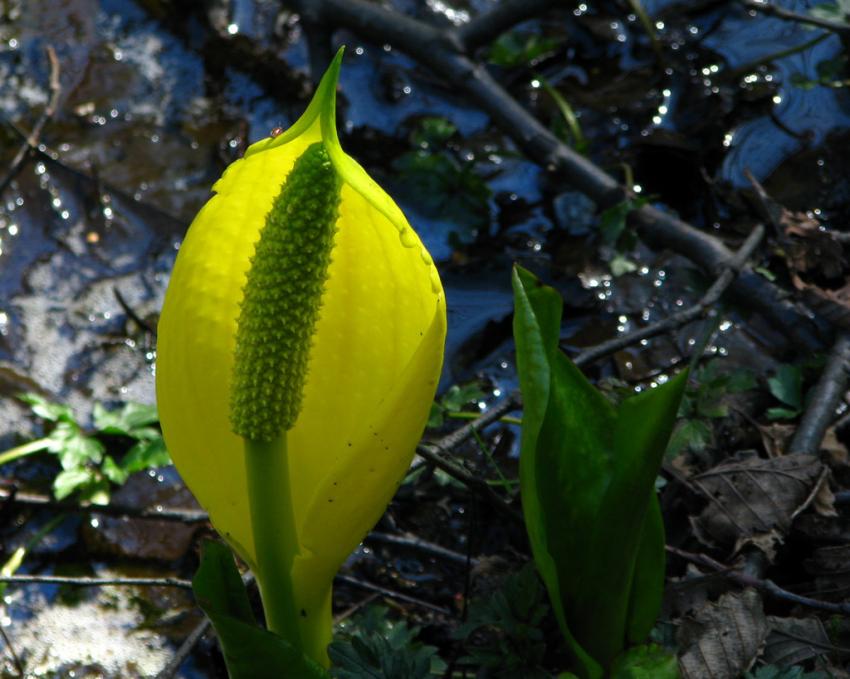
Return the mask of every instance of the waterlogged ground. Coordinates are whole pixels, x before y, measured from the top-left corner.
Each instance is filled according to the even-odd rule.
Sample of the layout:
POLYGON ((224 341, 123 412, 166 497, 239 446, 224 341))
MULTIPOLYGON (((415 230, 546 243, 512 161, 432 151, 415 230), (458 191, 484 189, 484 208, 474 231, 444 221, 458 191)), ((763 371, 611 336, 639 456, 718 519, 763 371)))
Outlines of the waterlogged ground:
MULTIPOLYGON (((40 425, 14 395, 31 391, 68 405, 88 424, 94 403, 154 402, 155 322, 179 241, 221 170, 252 142, 294 121, 310 97, 309 61, 300 19, 272 0, 211 3, 210 13, 156 0, 6 0, 0 3, 0 178, 15 170, 0 196, 0 438, 3 449, 40 434, 40 425), (48 47, 56 51, 61 89, 58 110, 45 126, 36 151, 13 169, 13 158, 50 99, 48 47)), ((843 52, 834 34, 808 48, 762 65, 762 60, 821 35, 797 24, 750 13, 731 2, 695 4, 645 0, 666 57, 658 62, 640 20, 617 3, 570 3, 568 12, 519 26, 517 40, 480 54, 516 98, 552 127, 568 134, 547 86, 555 87, 575 109, 592 158, 615 174, 627 163, 643 191, 701 227, 733 239, 740 235, 747 168, 783 204, 821 217, 840 230, 850 215, 846 160, 850 105, 846 89, 814 83, 843 52), (521 47, 535 35, 546 44, 537 55, 521 47)), ((392 44, 371 44, 340 30, 333 41, 348 44, 341 82, 342 144, 400 201, 440 267, 448 295, 450 327, 443 388, 475 382, 471 408, 484 409, 517 387, 510 336, 510 266, 518 260, 557 286, 566 297, 564 347, 574 351, 660 318, 698 298, 699 282, 687 260, 637 245, 619 253, 593 235, 600 222, 593 204, 521 157, 489 118, 392 44)), ((187 592, 168 588, 14 586, 3 594, 4 676, 17 676, 10 645, 22 660, 28 677, 149 677, 160 671, 199 619, 187 592)), ((18 573, 190 577, 201 527, 71 512, 31 548, 18 573)), ((406 531, 471 555, 504 553, 505 534, 462 489, 430 479, 423 487, 408 483, 381 529, 406 531)), ((363 547, 350 565, 357 574, 454 610, 467 585, 464 567, 374 545, 363 547)), ((663 378, 683 357, 703 326, 696 324, 616 355, 593 372, 638 387, 663 378)), ((712 338, 708 352, 765 373, 774 367, 776 330, 731 314, 712 338)), ((192 500, 171 468, 136 474, 112 499, 135 506, 193 507, 192 500)), ((0 531, 4 561, 56 515, 56 510, 27 510, 9 504, 0 531)), ((442 25, 461 24, 496 4, 487 0, 422 3, 398 0, 396 8, 442 25)), ((47 492, 58 467, 44 455, 0 468, 4 486, 47 492)), ((193 678, 223 676, 210 642, 201 644, 178 676, 193 678)), ((509 475, 514 472, 518 430, 494 429, 490 443, 509 475)), ((782 6, 805 14, 812 2, 785 0, 782 6)), ((340 608, 363 597, 343 589, 339 594, 340 608)))

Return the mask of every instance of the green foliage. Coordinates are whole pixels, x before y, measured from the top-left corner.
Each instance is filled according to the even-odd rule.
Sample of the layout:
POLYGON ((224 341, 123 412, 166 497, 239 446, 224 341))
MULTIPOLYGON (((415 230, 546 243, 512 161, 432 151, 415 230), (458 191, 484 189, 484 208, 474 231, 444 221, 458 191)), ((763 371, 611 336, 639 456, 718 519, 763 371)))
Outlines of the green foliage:
POLYGON ((846 26, 850 26, 850 0, 836 0, 833 2, 828 2, 819 4, 809 9, 809 14, 816 18, 822 19, 846 26))
POLYGON ((507 679, 522 678, 546 678, 550 676, 541 666, 546 649, 541 623, 550 610, 545 601, 545 592, 532 563, 528 563, 521 570, 508 576, 502 586, 491 594, 472 601, 469 608, 467 622, 458 629, 454 636, 465 640, 470 656, 464 659, 474 666, 489 669, 494 677, 507 679), (482 630, 489 633, 472 637, 475 633, 482 630))
POLYGON ((384 606, 372 606, 367 611, 340 625, 336 640, 329 645, 328 652, 334 664, 332 675, 338 679, 428 679, 435 676, 442 676, 447 666, 438 656, 436 648, 417 641, 419 628, 409 628, 405 622, 392 620, 384 606))
POLYGON ((328 673, 314 662, 304 656, 288 642, 277 635, 257 625, 250 604, 246 590, 229 549, 223 544, 210 541, 204 544, 200 566, 193 580, 193 590, 198 603, 213 624, 221 646, 230 679, 278 679, 285 676, 294 679, 328 679, 328 673))
POLYGON ((631 648, 617 659, 611 668, 611 679, 679 679, 680 675, 676 656, 655 644, 648 644, 631 648))
POLYGON ((667 457, 672 458, 687 450, 699 453, 714 441, 710 420, 723 418, 728 415, 728 406, 725 400, 727 395, 754 389, 757 385, 757 380, 751 371, 744 369, 724 371, 721 359, 714 359, 709 361, 695 373, 684 394, 678 415, 680 419, 675 428, 667 448, 667 457))
POLYGON ((600 679, 618 655, 629 645, 645 640, 660 610, 664 577, 664 533, 660 507, 653 487, 687 380, 687 370, 655 389, 627 398, 615 407, 596 390, 558 347, 562 306, 560 295, 517 266, 513 278, 515 298, 514 334, 524 407, 520 470, 523 510, 534 558, 547 588, 554 611, 573 658, 571 670, 583 679, 600 679))
POLYGON ((793 419, 801 413, 803 405, 802 372, 800 367, 787 364, 778 366, 775 376, 767 379, 769 391, 776 399, 783 403, 783 407, 772 407, 767 410, 767 417, 772 420, 783 419, 793 419))
POLYGON ((744 679, 828 679, 829 675, 823 672, 806 672, 800 667, 794 667, 780 668, 773 665, 759 667, 755 672, 748 672, 744 675, 744 679))
POLYGON ((602 241, 610 247, 616 247, 620 250, 633 248, 635 236, 626 230, 626 221, 629 214, 633 211, 647 204, 649 200, 647 197, 640 197, 619 202, 601 212, 599 228, 602 241))
POLYGON ((467 229, 479 229, 488 226, 490 217, 489 199, 490 190, 483 178, 475 172, 475 161, 463 158, 449 149, 447 143, 458 131, 449 121, 441 118, 424 118, 410 137, 415 149, 402 154, 394 161, 393 166, 398 173, 398 189, 402 196, 415 201, 417 208, 427 217, 445 219, 467 229))
POLYGON ((441 427, 444 423, 447 415, 461 412, 464 407, 483 398, 485 394, 477 380, 463 385, 453 385, 438 399, 432 405, 427 426, 431 428, 441 427))
POLYGON ((492 64, 504 67, 517 67, 530 65, 556 50, 559 44, 558 40, 541 36, 538 32, 512 31, 499 36, 492 44, 489 51, 488 60, 492 64))
POLYGON ((51 426, 49 433, 40 442, 44 445, 31 447, 30 452, 45 450, 56 455, 62 469, 53 481, 53 490, 56 498, 61 500, 77 492, 79 499, 105 504, 109 500, 110 484, 122 485, 133 472, 169 465, 171 461, 158 428, 154 426, 158 420, 155 406, 127 402, 118 410, 108 410, 101 404, 95 404, 93 412, 94 432, 85 432, 68 406, 52 403, 37 394, 25 394, 19 398, 30 405, 32 412, 51 426), (130 446, 118 461, 108 453, 107 443, 116 439, 130 440, 130 446))

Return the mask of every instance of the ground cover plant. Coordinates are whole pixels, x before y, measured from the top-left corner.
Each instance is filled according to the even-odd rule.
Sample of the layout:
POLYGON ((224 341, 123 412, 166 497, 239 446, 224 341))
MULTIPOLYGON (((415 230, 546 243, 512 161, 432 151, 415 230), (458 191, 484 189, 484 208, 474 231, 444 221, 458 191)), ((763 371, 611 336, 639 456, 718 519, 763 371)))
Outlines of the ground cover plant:
MULTIPOLYGON (((846 70, 847 8, 841 2, 527 2, 375 3, 352 0, 188 3, 180 0, 12 2, 0 6, 0 331, 2 554, 4 676, 225 677, 223 616, 259 630, 264 617, 248 549, 236 563, 211 527, 228 523, 196 479, 239 476, 226 463, 202 456, 186 479, 212 517, 198 505, 168 460, 154 407, 158 320, 177 249, 216 179, 258 139, 286 140, 340 44, 348 45, 337 94, 339 143, 398 203, 433 258, 445 291, 449 333, 436 397, 401 399, 396 411, 427 425, 411 464, 392 469, 400 486, 376 527, 356 545, 389 497, 377 483, 342 511, 358 528, 326 531, 339 546, 321 572, 322 592, 333 578, 333 641, 318 662, 339 677, 521 676, 841 677, 847 673, 847 449, 847 265, 846 70)), ((337 390, 333 408, 362 407, 353 389, 337 390)), ((315 418, 323 437, 343 429, 342 417, 315 418)), ((176 406, 167 403, 161 413, 167 441, 176 406)), ((290 651, 270 639, 265 647, 293 662, 290 651)), ((223 439, 213 423, 193 436, 223 439)), ((189 320, 201 302, 176 314, 189 320)), ((227 255, 211 271, 226 271, 227 255)))

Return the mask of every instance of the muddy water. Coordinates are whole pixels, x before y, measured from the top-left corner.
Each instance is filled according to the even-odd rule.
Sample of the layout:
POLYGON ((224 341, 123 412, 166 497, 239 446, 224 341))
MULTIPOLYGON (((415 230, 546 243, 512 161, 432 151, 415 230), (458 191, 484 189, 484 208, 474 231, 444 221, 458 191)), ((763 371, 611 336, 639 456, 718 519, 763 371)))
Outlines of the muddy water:
MULTIPOLYGON (((280 60, 272 81, 216 42, 205 16, 158 15, 155 2, 107 0, 5 0, 0 3, 0 177, 50 97, 46 46, 54 47, 61 66, 59 110, 43 131, 39 151, 26 159, 0 197, 0 442, 10 445, 34 427, 11 396, 21 390, 42 392, 87 416, 94 401, 152 401, 156 317, 181 235, 220 172, 247 144, 294 120, 308 99, 306 43, 298 20, 270 0, 240 0, 216 15, 233 39, 248 38, 280 60)), ((847 214, 847 188, 837 181, 843 157, 828 146, 850 122, 847 93, 843 88, 793 86, 792 79, 815 79, 819 63, 839 57, 843 45, 833 36, 802 52, 760 65, 763 58, 811 40, 817 32, 718 2, 698 12, 676 2, 645 2, 666 50, 665 63, 658 63, 637 17, 612 15, 576 2, 573 21, 534 21, 522 27, 554 41, 532 67, 496 68, 513 93, 546 121, 555 121, 556 110, 535 79, 540 75, 562 92, 577 110, 594 158, 615 173, 622 158, 636 170, 635 181, 696 223, 728 235, 727 221, 739 218, 718 197, 742 185, 746 167, 801 209, 823 208, 824 220, 847 214)), ((400 200, 444 273, 450 310, 450 336, 443 386, 480 377, 486 389, 481 406, 516 387, 510 344, 510 264, 518 259, 553 281, 567 296, 564 344, 571 351, 668 314, 694 298, 694 282, 680 260, 639 248, 627 253, 633 272, 615 277, 607 251, 591 237, 597 223, 594 206, 564 186, 551 185, 482 114, 391 45, 371 45, 340 31, 349 48, 342 77, 343 142, 400 200), (448 157, 453 182, 471 182, 461 193, 480 197, 459 209, 452 190, 437 208, 422 206, 398 169, 398 158, 424 149, 415 134, 425 117, 445 117, 456 129, 436 151, 448 157)), ((151 676, 162 667, 195 620, 188 598, 173 592, 109 590, 73 594, 47 587, 8 590, 2 623, 33 676, 151 676)), ((68 518, 24 563, 23 572, 181 573, 192 535, 161 537, 166 528, 128 521, 68 518)), ((657 378, 700 329, 687 327, 677 336, 624 352, 599 372, 634 382, 657 378)), ((123 492, 131 502, 186 506, 190 501, 173 471, 133 480, 123 492)), ((478 2, 398 2, 397 7, 445 25, 463 23, 492 3, 478 2)), ((713 341, 713 351, 733 354, 771 336, 739 332, 731 321, 713 341)), ((41 515, 3 530, 5 553, 24 543, 41 515)), ((210 676, 201 661, 192 661, 183 676, 210 676)), ((801 13, 812 3, 796 0, 782 4, 801 13)))

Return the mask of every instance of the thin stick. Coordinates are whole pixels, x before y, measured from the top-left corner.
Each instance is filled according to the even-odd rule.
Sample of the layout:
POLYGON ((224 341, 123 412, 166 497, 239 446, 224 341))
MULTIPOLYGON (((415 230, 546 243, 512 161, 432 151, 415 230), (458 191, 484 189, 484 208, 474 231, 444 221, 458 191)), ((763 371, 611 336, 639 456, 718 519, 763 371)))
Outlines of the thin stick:
POLYGON ((699 301, 695 305, 650 325, 630 333, 617 337, 585 350, 575 357, 574 363, 579 366, 585 365, 649 338, 654 337, 705 316, 716 304, 738 275, 761 241, 764 235, 764 227, 760 224, 754 228, 741 247, 729 260, 722 272, 699 301))
POLYGON ((366 542, 370 542, 401 547, 417 551, 461 565, 466 566, 470 561, 475 566, 479 560, 473 558, 469 560, 466 555, 414 536, 402 536, 373 531, 366 538, 366 542))
POLYGON ((465 51, 472 52, 490 42, 515 25, 539 16, 547 10, 561 4, 556 0, 504 0, 493 5, 492 9, 480 15, 466 24, 455 29, 453 37, 465 51))
POLYGON ((748 8, 764 14, 785 20, 825 29, 840 34, 847 34, 850 30, 850 26, 840 23, 834 22, 809 15, 801 14, 791 11, 765 1, 747 0, 741 0, 741 4, 748 8))
POLYGON ((770 580, 760 578, 718 562, 707 555, 691 553, 668 545, 665 548, 667 552, 671 553, 695 564, 704 566, 746 587, 752 587, 779 599, 814 609, 845 615, 850 615, 850 604, 829 602, 814 599, 796 594, 780 587, 770 580))
POLYGON ((153 586, 172 587, 184 589, 192 589, 191 581, 178 578, 149 578, 117 577, 113 578, 37 575, 11 575, 9 576, 0 576, 0 583, 12 585, 24 585, 47 584, 86 587, 96 587, 112 585, 119 586, 153 586))
POLYGON ((71 501, 57 501, 49 495, 19 491, 15 488, 0 488, 0 501, 7 501, 26 506, 53 509, 59 509, 70 512, 87 513, 96 513, 109 516, 127 517, 171 521, 176 521, 184 523, 201 523, 208 520, 208 515, 204 510, 160 507, 152 507, 142 508, 113 503, 106 505, 99 505, 88 503, 79 503, 71 501))
POLYGON ((806 409, 795 432, 788 449, 788 453, 817 454, 825 434, 835 417, 836 410, 841 402, 847 387, 850 368, 850 333, 845 332, 839 335, 834 345, 824 370, 817 384, 811 392, 806 409))
POLYGON ((11 641, 2 625, 0 625, 0 634, 2 637, 7 649, 8 649, 16 668, 18 672, 18 676, 22 678, 26 676, 25 670, 20 658, 11 642, 11 641))
POLYGON ((156 675, 155 679, 172 679, 179 670, 182 664, 190 655, 200 640, 209 629, 212 624, 205 614, 203 618, 196 626, 180 646, 177 650, 174 656, 164 668, 156 675))
POLYGON ((356 578, 348 575, 338 574, 335 578, 335 582, 346 584, 370 591, 388 598, 416 605, 441 614, 447 616, 452 616, 452 612, 449 609, 435 605, 423 600, 407 595, 403 593, 388 589, 373 583, 356 578))
MULTIPOLYGON (((630 191, 598 166, 563 143, 511 96, 486 69, 458 51, 442 30, 365 0, 290 0, 289 4, 299 12, 309 7, 318 11, 332 25, 347 28, 380 44, 390 42, 442 77, 492 118, 494 123, 513 139, 521 152, 551 173, 564 179, 604 208, 634 197, 630 191)), ((717 275, 731 254, 720 240, 651 205, 645 205, 629 215, 642 237, 648 244, 667 248, 686 256, 711 275, 717 275)), ((744 269, 731 287, 740 300, 779 328, 797 345, 809 349, 818 349, 823 345, 815 330, 815 325, 783 297, 779 288, 749 269, 744 269)))
POLYGON ((60 64, 53 46, 47 46, 46 51, 50 65, 49 87, 50 95, 47 105, 28 136, 14 157, 7 173, 0 181, 0 193, 8 187, 20 170, 31 151, 38 148, 42 132, 47 123, 53 118, 57 111, 61 94, 60 71, 60 64))

